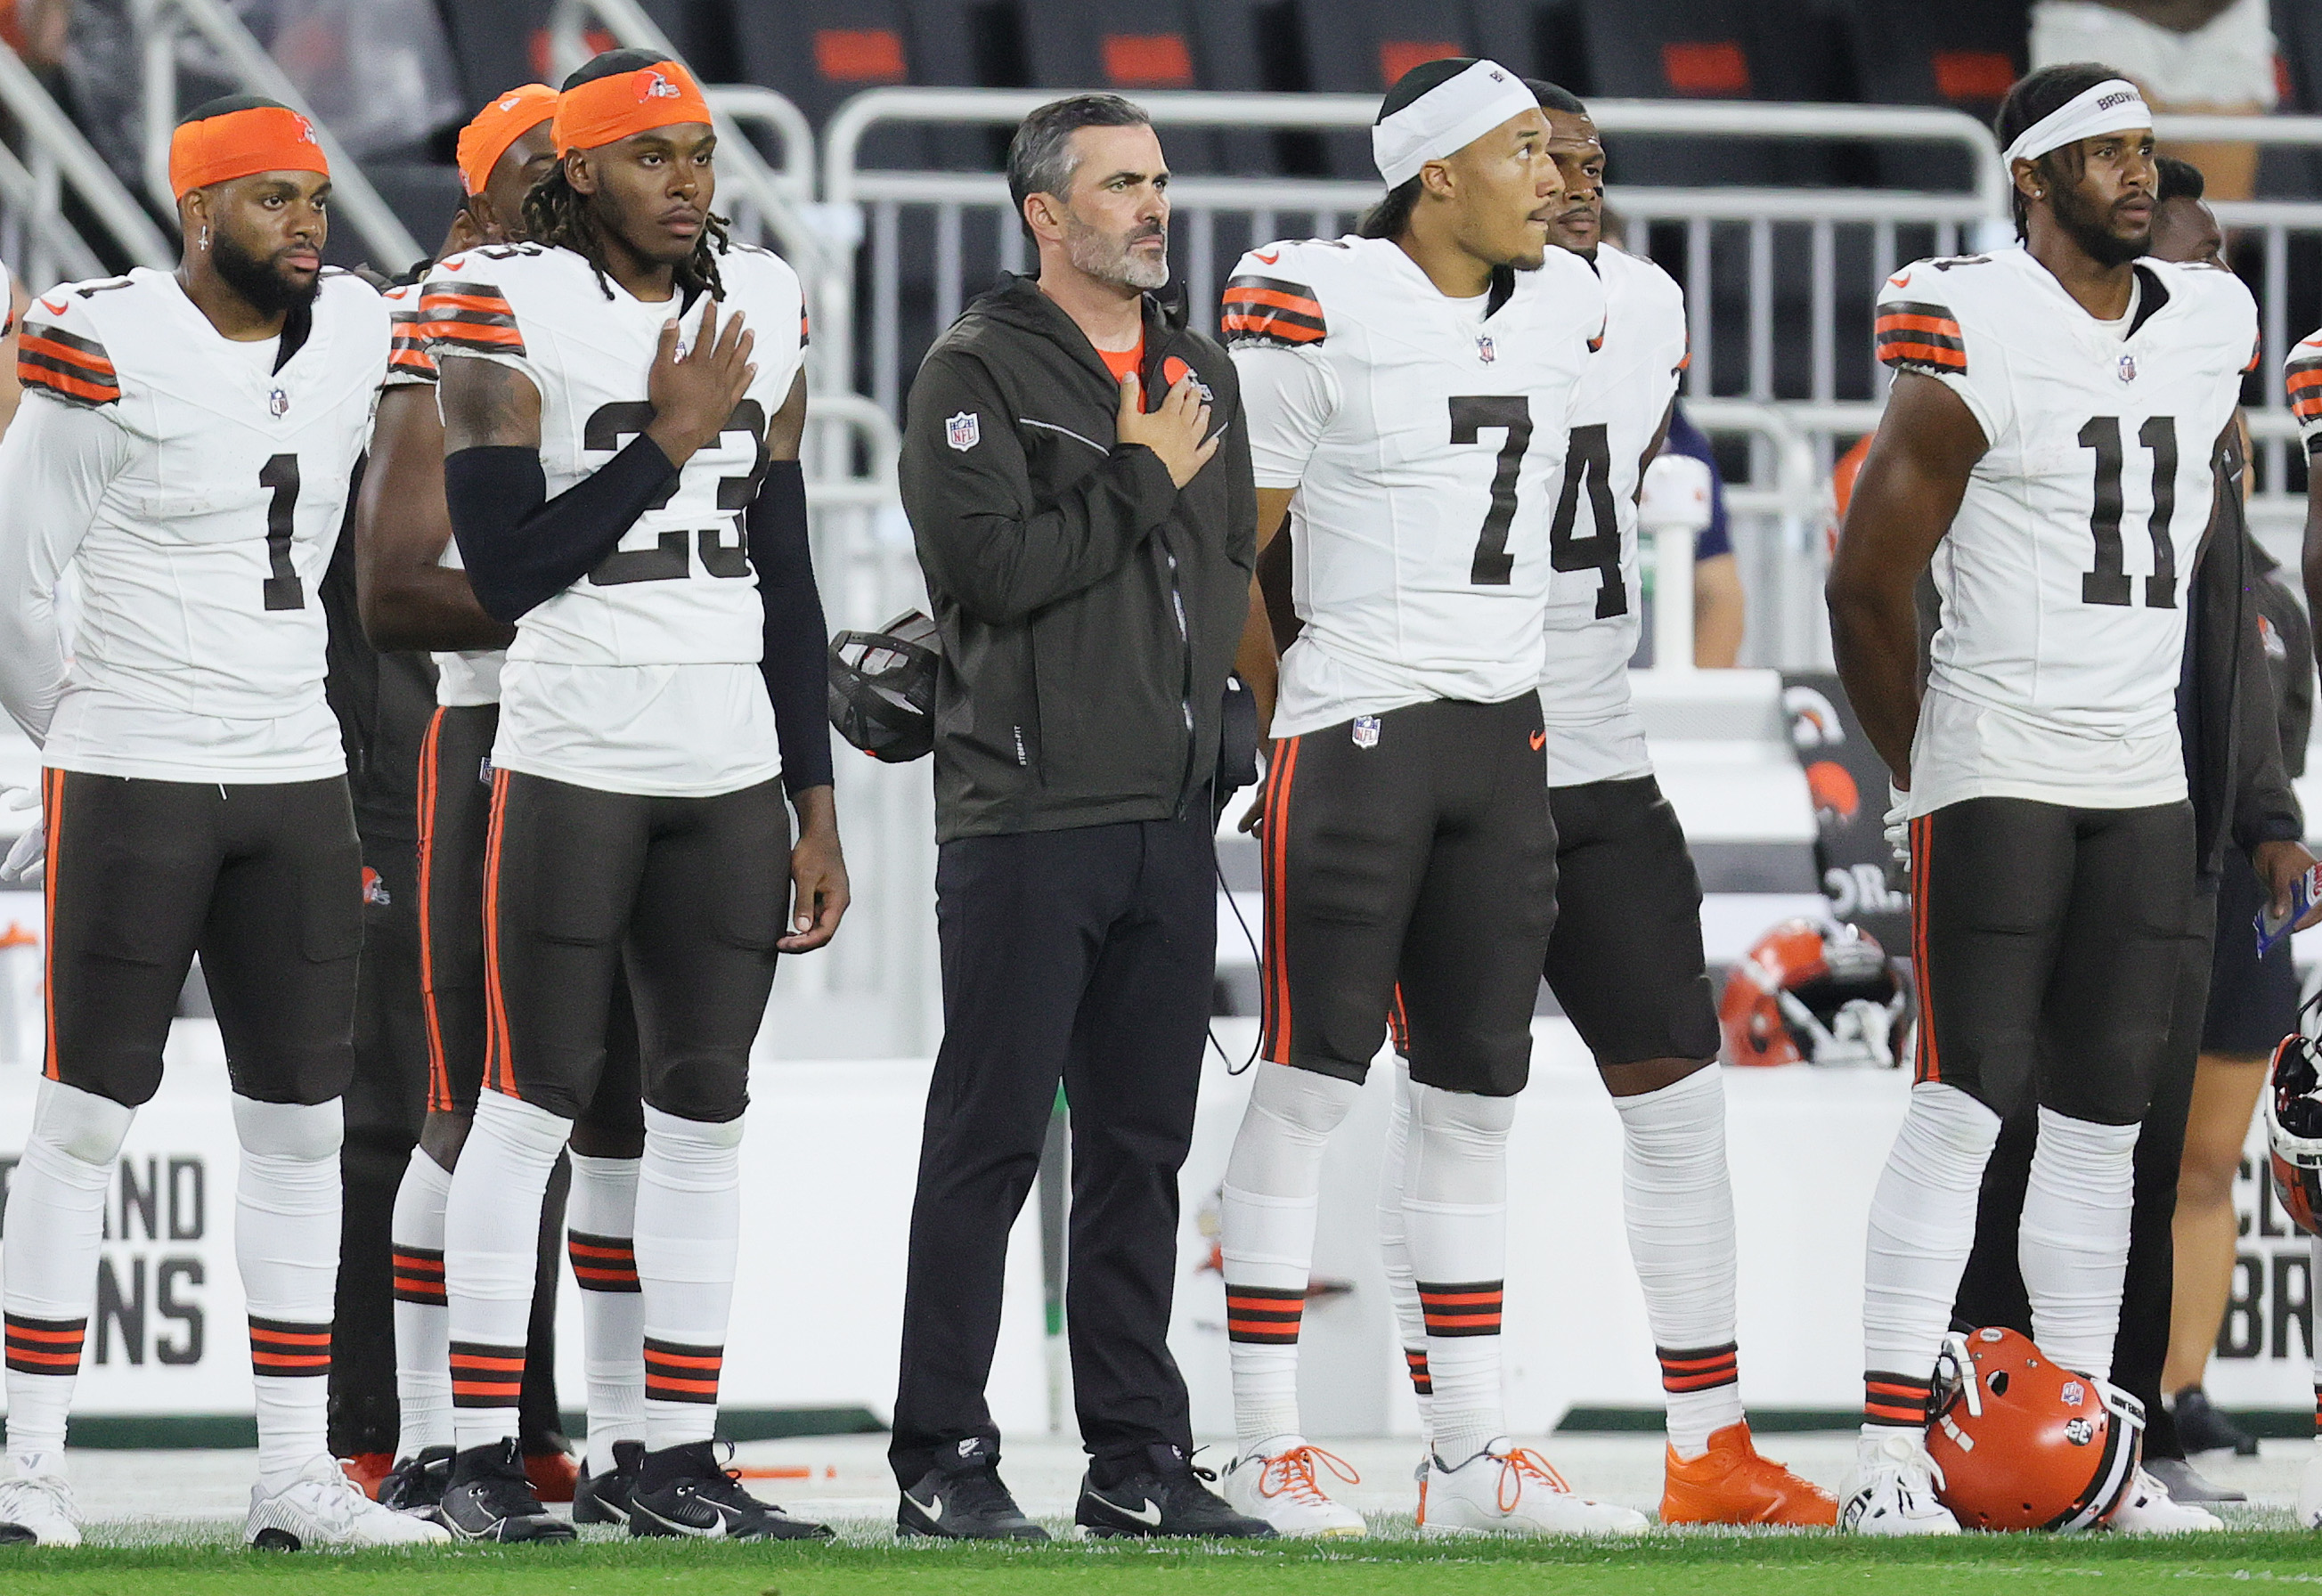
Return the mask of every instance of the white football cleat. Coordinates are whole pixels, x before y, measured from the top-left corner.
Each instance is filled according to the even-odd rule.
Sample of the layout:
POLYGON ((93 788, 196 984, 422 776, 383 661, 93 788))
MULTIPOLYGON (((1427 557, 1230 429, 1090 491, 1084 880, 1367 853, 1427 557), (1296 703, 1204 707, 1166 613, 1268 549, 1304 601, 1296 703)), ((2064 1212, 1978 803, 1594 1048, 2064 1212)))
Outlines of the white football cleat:
POLYGON ((293 1551, 322 1546, 355 1547, 440 1544, 451 1539, 448 1530, 431 1519, 382 1507, 364 1495, 327 1454, 318 1454, 288 1485, 270 1493, 262 1483, 253 1486, 243 1533, 246 1542, 260 1549, 293 1551))
POLYGON ((45 1546, 78 1546, 82 1542, 71 1489, 61 1473, 19 1474, 0 1482, 0 1546, 30 1544, 45 1546))
POLYGON ((1579 1497, 1541 1455, 1500 1438, 1455 1468, 1435 1455, 1429 1465, 1418 1528, 1426 1535, 1492 1533, 1531 1536, 1604 1536, 1638 1533, 1650 1528, 1645 1516, 1632 1509, 1579 1497))
POLYGON ((1882 1536, 1955 1535, 1961 1532, 1956 1518, 1936 1496, 1943 1481, 1942 1472, 1927 1452, 1922 1432, 1897 1427, 1859 1440, 1856 1473, 1841 1507, 1838 1528, 1854 1533, 1882 1536))
POLYGON ((2134 1476, 2128 1493, 2107 1522, 2115 1531, 2139 1536, 2170 1535, 2225 1529, 2223 1518, 2195 1504, 2176 1502, 2163 1484, 2142 1466, 2134 1476))
POLYGON ((1281 1436, 1229 1464, 1220 1476, 1219 1493, 1238 1513, 1270 1523, 1279 1537, 1292 1538, 1367 1537, 1367 1524, 1359 1511, 1331 1500, 1320 1484, 1316 1470, 1318 1463, 1345 1482, 1359 1483, 1359 1475, 1340 1458, 1294 1436, 1281 1436))
POLYGON ((2305 1528, 2322 1528, 2322 1436, 2317 1436, 2315 1453, 2304 1465, 2298 1503, 2298 1523, 2305 1528))

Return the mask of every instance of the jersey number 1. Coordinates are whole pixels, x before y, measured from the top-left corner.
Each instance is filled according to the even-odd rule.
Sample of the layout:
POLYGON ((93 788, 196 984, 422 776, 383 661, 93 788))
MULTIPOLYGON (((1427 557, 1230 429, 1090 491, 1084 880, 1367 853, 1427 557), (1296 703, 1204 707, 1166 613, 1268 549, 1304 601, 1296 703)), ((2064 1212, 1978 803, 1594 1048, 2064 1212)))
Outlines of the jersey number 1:
POLYGON ((262 583, 263 606, 267 611, 304 609, 305 602, 303 585, 291 561, 295 509, 301 487, 297 455, 286 453, 270 457, 261 470, 260 483, 270 492, 267 517, 267 538, 270 574, 262 583))
MULTIPOLYGON (((2122 528, 2124 511, 2123 479, 2125 456, 2119 417, 2092 417, 2078 433, 2078 443, 2097 455, 2090 524, 2096 550, 2096 568, 2082 576, 2083 603, 2125 606, 2132 603, 2132 581, 2125 573, 2122 528)), ((2172 416, 2149 417, 2139 430, 2138 442, 2153 455, 2152 506, 2147 524, 2153 549, 2153 572, 2145 581, 2146 607, 2177 607, 2173 543, 2171 535, 2179 456, 2172 416)))

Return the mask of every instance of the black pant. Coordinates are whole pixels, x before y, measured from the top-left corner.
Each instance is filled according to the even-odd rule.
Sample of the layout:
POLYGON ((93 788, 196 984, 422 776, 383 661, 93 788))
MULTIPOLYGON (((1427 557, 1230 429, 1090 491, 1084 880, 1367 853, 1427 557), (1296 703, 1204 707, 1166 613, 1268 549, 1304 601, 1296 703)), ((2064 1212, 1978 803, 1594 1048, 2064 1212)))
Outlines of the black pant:
MULTIPOLYGON (((2213 936, 2218 928, 2215 890, 2197 891, 2171 996, 2168 1035, 2135 1149, 2130 1246, 2113 1362, 2112 1381, 2144 1402, 2147 1413, 2146 1456, 2182 1458, 2184 1453, 2159 1390, 2169 1344, 2174 1287, 2172 1224, 2181 1158, 2210 983, 2213 936)), ((1954 1324, 1961 1329, 1997 1324, 2032 1334, 2030 1306, 2018 1265, 2018 1231, 2036 1139, 2037 1107, 2028 1097, 2003 1126, 1980 1190, 1976 1241, 1955 1299, 1954 1324)))
POLYGON ((1179 1169, 1189 1147, 1214 977, 1215 851, 1205 803, 1194 818, 957 839, 941 845, 937 880, 946 1028, 928 1096, 913 1217, 891 1462, 906 1489, 971 1437, 999 1441, 983 1394, 999 1328, 1008 1235, 1033 1183, 1060 1079, 1070 1108, 1072 1184, 1066 1318, 1080 1430, 1092 1455, 1116 1459, 1156 1442, 1192 1448, 1185 1387, 1166 1345, 1175 1277, 1179 1169))

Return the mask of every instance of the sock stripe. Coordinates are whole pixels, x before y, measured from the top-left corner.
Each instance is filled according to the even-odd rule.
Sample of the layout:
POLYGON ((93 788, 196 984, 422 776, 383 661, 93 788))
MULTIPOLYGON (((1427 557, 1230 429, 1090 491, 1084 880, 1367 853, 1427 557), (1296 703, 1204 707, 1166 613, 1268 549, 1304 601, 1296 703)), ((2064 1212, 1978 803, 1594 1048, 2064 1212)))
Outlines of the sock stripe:
POLYGON ((83 1354, 87 1319, 46 1320, 11 1315, 5 1316, 5 1366, 8 1372, 36 1374, 71 1375, 78 1372, 83 1354))
POLYGON ((1926 1423, 1926 1410, 1933 1382, 1884 1371, 1868 1371, 1865 1375, 1864 1422, 1885 1425, 1918 1427, 1926 1423))
POLYGON ((1497 1336, 1502 1330, 1504 1281, 1440 1283, 1417 1282, 1428 1336, 1497 1336))
POLYGON ((1687 1392, 1712 1389, 1738 1382, 1738 1345, 1730 1342, 1716 1347, 1676 1351, 1657 1349, 1665 1392, 1687 1392))
POLYGON ((332 1326, 327 1322, 316 1324, 274 1320, 252 1316, 248 1320, 253 1373, 258 1375, 278 1377, 328 1376, 331 1366, 332 1326))
POLYGON ((723 1346, 679 1344, 646 1337, 644 1342, 646 1400, 715 1404, 723 1359, 723 1346))
POLYGON ((393 1248, 391 1255, 392 1290, 394 1300, 421 1305, 447 1306, 443 1258, 442 1251, 399 1245, 393 1248))
POLYGON ((1306 1295, 1303 1290, 1234 1285, 1226 1286, 1227 1327, 1230 1341, 1260 1345, 1294 1345, 1299 1339, 1306 1295))
POLYGON ((572 1231, 568 1232, 568 1254, 576 1281, 584 1290, 635 1293, 642 1291, 635 1263, 633 1238, 599 1236, 572 1231))
POLYGON ((513 1408, 518 1403, 525 1364, 524 1347, 455 1341, 450 1344, 448 1359, 455 1408, 513 1408))
POLYGON ((1415 1394, 1421 1396, 1432 1396, 1431 1374, 1425 1348, 1406 1348, 1404 1352, 1407 1369, 1415 1394))
POLYGON ((2317 1382, 2315 1386, 2316 1406, 2316 1425, 2317 1436, 2322 1436, 2322 1382, 2317 1382))

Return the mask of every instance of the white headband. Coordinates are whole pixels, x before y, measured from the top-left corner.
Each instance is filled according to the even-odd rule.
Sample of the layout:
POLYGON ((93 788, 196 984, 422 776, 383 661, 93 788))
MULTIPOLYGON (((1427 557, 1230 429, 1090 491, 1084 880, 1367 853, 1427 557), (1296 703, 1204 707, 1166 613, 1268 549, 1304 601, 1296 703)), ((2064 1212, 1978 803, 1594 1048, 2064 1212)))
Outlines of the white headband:
POLYGON ((1425 163, 1447 157, 1511 118, 1539 108, 1537 100, 1517 74, 1492 61, 1479 60, 1373 125, 1372 136, 1375 161, 1388 187, 1397 187, 1417 175, 1425 163))
POLYGON ((2004 160, 2034 160, 2071 143, 2098 134, 2153 127, 2152 114, 2136 86, 2125 79, 2113 78, 2094 86, 2024 131, 2004 153, 2004 160))

